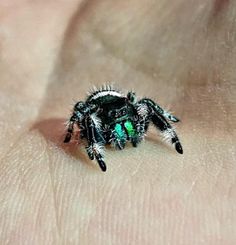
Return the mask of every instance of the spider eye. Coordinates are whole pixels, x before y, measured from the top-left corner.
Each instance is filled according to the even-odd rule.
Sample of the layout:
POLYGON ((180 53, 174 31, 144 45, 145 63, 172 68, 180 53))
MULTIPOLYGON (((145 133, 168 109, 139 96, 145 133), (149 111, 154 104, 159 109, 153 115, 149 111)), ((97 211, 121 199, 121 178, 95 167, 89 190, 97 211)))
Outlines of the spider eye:
POLYGON ((127 111, 125 107, 121 112, 121 113, 123 116, 127 114, 127 111))
POLYGON ((81 110, 85 108, 85 103, 80 101, 81 102, 77 102, 74 107, 74 110, 81 110))
POLYGON ((109 112, 108 115, 110 117, 116 117, 116 112, 117 111, 113 110, 109 112))

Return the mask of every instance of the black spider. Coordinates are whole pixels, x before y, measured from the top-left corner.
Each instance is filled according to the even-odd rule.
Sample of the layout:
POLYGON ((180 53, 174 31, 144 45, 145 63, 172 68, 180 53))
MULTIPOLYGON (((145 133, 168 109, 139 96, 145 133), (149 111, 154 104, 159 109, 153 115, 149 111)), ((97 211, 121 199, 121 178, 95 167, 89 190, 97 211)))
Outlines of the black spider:
POLYGON ((92 160, 96 159, 102 171, 106 171, 106 165, 104 161, 104 145, 112 143, 117 149, 123 149, 127 141, 130 141, 135 148, 141 141, 142 141, 150 123, 151 122, 159 129, 166 139, 170 140, 175 146, 176 151, 181 154, 183 153, 182 146, 174 129, 168 121, 177 122, 180 120, 166 111, 149 98, 144 98, 138 101, 136 99, 135 93, 129 92, 126 96, 117 90, 113 89, 109 86, 106 86, 91 93, 88 97, 85 102, 80 101, 75 104, 72 115, 69 120, 68 124, 67 133, 64 142, 66 143, 70 141, 73 133, 75 122, 80 130, 80 138, 87 138, 88 146, 86 147, 89 158, 92 160))

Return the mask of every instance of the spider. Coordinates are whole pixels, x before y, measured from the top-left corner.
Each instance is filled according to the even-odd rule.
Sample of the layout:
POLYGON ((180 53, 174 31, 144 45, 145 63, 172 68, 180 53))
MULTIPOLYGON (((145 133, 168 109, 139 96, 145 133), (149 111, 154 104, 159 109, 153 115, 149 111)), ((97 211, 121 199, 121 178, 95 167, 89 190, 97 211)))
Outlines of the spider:
POLYGON ((183 150, 181 144, 177 135, 171 124, 167 121, 175 122, 173 123, 179 122, 179 119, 172 115, 157 104, 152 100, 148 98, 143 98, 138 101, 134 92, 128 92, 126 96, 121 92, 107 85, 99 89, 97 89, 90 93, 85 102, 81 101, 77 102, 74 106, 72 114, 68 122, 66 135, 63 143, 67 143, 70 141, 74 131, 75 124, 80 128, 80 139, 86 138, 88 144, 86 148, 89 158, 92 160, 96 159, 102 171, 106 171, 106 165, 104 161, 104 146, 107 144, 111 144, 116 148, 123 149, 129 140, 135 148, 142 141, 149 126, 150 122, 162 133, 164 137, 172 143, 178 153, 183 154, 183 150))

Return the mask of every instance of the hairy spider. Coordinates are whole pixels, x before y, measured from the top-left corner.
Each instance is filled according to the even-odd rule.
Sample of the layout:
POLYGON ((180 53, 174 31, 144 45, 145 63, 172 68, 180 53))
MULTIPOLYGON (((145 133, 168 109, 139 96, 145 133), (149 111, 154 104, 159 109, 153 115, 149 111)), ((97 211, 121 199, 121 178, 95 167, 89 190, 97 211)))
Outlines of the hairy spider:
POLYGON ((126 95, 119 91, 112 88, 112 87, 108 85, 92 92, 87 98, 85 102, 81 101, 78 102, 74 105, 73 112, 68 122, 67 131, 64 141, 66 143, 70 141, 74 130, 74 124, 77 124, 80 130, 80 139, 85 138, 88 144, 86 148, 89 158, 92 160, 96 159, 102 171, 106 171, 106 165, 104 161, 104 146, 107 144, 112 144, 119 149, 123 149, 127 141, 130 141, 133 146, 135 147, 142 141, 151 121, 160 131, 164 137, 174 144, 175 148, 178 153, 182 154, 183 150, 181 144, 175 131, 168 121, 177 122, 180 120, 169 113, 149 98, 144 98, 138 101, 137 100, 134 92, 130 92, 126 95))

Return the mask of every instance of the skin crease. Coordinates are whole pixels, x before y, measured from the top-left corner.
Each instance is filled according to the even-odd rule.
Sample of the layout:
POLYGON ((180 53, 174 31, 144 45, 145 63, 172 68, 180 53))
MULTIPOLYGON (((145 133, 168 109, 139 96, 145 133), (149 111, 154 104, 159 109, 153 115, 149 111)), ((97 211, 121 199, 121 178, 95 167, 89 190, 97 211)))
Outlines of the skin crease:
POLYGON ((0 7, 0 130, 1 135, 0 156, 0 244, 123 244, 232 245, 236 243, 236 183, 235 147, 236 99, 235 67, 236 51, 235 31, 236 27, 236 2, 228 0, 175 0, 85 1, 72 0, 68 1, 15 1, 1 0, 0 7), (145 141, 137 149, 127 145, 126 150, 120 151, 107 147, 105 160, 107 165, 107 173, 101 172, 97 164, 88 159, 83 145, 74 141, 65 146, 62 142, 65 130, 65 122, 75 101, 85 99, 85 95, 92 85, 99 85, 113 80, 116 85, 126 91, 132 89, 141 97, 146 96, 152 98, 165 108, 171 109, 181 120, 176 126, 184 151, 183 155, 178 155, 172 147, 162 142, 155 129, 151 128, 145 141))

